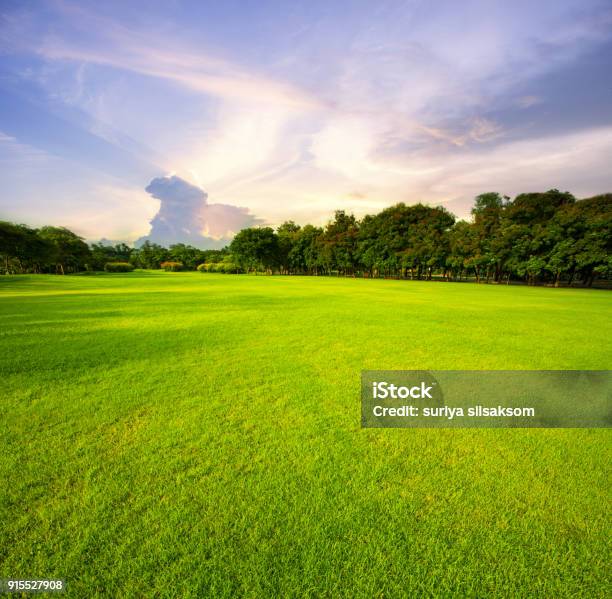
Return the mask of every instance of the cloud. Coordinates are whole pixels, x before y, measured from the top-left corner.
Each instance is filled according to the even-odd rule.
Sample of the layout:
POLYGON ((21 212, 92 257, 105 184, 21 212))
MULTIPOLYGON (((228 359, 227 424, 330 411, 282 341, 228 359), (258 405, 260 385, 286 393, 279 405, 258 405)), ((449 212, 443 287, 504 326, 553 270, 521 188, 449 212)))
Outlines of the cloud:
MULTIPOLYGON (((140 194, 148 212, 119 220, 117 226, 101 221, 98 236, 118 238, 117 228, 129 225, 130 239, 141 236, 160 201, 159 214, 153 219, 151 234, 163 242, 195 239, 194 244, 216 244, 255 218, 241 205, 275 225, 285 220, 324 222, 336 208, 371 212, 398 201, 455 204, 458 212, 466 211, 473 196, 484 190, 517 191, 561 186, 580 195, 610 188, 610 171, 599 157, 610 157, 610 112, 606 85, 612 36, 610 4, 596 0, 497 3, 441 1, 434 9, 426 3, 386 2, 377 7, 375 20, 366 4, 347 11, 274 7, 258 4, 256 10, 235 14, 203 4, 180 11, 159 6, 144 12, 125 3, 100 9, 94 2, 51 1, 45 12, 12 9, 0 28, 0 41, 12 70, 0 83, 14 81, 19 93, 37 100, 52 117, 55 113, 95 135, 94 141, 72 133, 68 126, 58 130, 11 105, 0 128, 23 144, 53 152, 62 140, 61 156, 101 172, 89 175, 92 185, 113 175, 123 180, 106 184, 140 194), (170 175, 153 181, 146 196, 141 187, 157 173, 171 171, 183 178, 173 185, 170 175), (147 159, 144 167, 135 168, 128 154, 147 159), (26 132, 11 126, 10 121, 30 124, 26 132), (219 204, 208 204, 205 188, 219 204)), ((28 204, 63 210, 67 194, 30 168, 28 204)), ((25 159, 14 150, 6 164, 13 177, 12 197, 25 198, 25 184, 15 176, 25 159)), ((121 194, 106 194, 109 205, 121 207, 128 201, 121 194)), ((87 189, 78 203, 79 215, 94 194, 87 189)), ((71 168, 66 167, 66 186, 74 185, 71 168)))
POLYGON ((181 44, 174 38, 156 32, 152 34, 127 27, 114 20, 103 17, 80 6, 68 3, 60 3, 55 6, 59 11, 77 31, 87 31, 88 35, 84 43, 79 36, 70 37, 47 34, 33 45, 34 51, 43 58, 54 61, 66 61, 107 66, 173 82, 195 91, 234 101, 241 101, 248 97, 250 102, 279 106, 296 110, 309 110, 323 108, 321 101, 298 86, 247 70, 232 62, 201 51, 197 53, 181 48, 181 44))
POLYGON ((291 159, 292 153, 287 138, 283 135, 285 125, 291 117, 287 110, 277 107, 255 107, 230 105, 218 110, 218 126, 212 127, 193 143, 177 161, 191 176, 198 183, 205 180, 207 186, 228 186, 279 165, 291 159))
POLYGON ((227 244, 236 233, 243 228, 260 224, 261 220, 249 213, 248 209, 226 204, 211 204, 207 202, 208 194, 198 187, 177 176, 176 175, 154 178, 145 189, 149 194, 160 201, 160 209, 151 221, 151 229, 148 235, 139 239, 135 244, 140 245, 147 240, 167 246, 177 243, 183 243, 202 248, 222 247, 227 244))
POLYGON ((148 230, 147 221, 152 218, 157 210, 157 203, 140 188, 128 184, 121 180, 19 141, 0 129, 0 168, 3 173, 4 193, 0 195, 0 218, 27 223, 33 226, 51 225, 68 227, 88 240, 96 240, 103 236, 130 242, 144 234, 148 230))
POLYGON ((522 97, 517 99, 516 103, 518 107, 525 109, 539 104, 543 101, 540 97, 533 95, 520 96, 522 97))
POLYGON ((395 202, 443 204, 460 217, 467 217, 475 196, 491 189, 512 196, 525 191, 543 191, 554 187, 570 191, 578 197, 588 197, 610 189, 609 165, 612 160, 612 128, 596 128, 566 134, 513 141, 494 146, 483 146, 479 149, 460 147, 443 155, 395 155, 390 153, 372 158, 357 156, 354 163, 342 164, 345 174, 330 173, 323 179, 317 163, 299 167, 274 180, 261 182, 258 186, 236 186, 231 193, 232 202, 246 203, 275 224, 290 219, 300 222, 324 223, 335 209, 344 209, 360 216, 380 210, 395 202), (288 188, 292 192, 291 203, 285 200, 288 188), (356 190, 367 197, 361 199, 351 194, 356 190))
POLYGON ((90 51, 74 47, 55 41, 46 44, 39 49, 39 54, 48 59, 59 59, 104 65, 145 75, 170 80, 197 91, 230 99, 239 100, 248 97, 251 101, 302 109, 312 109, 321 108, 320 104, 314 97, 310 97, 290 85, 274 81, 261 76, 257 77, 239 70, 229 63, 218 65, 212 68, 197 64, 197 57, 181 53, 165 53, 163 62, 154 58, 161 58, 159 50, 146 46, 121 48, 118 52, 90 51))
POLYGON ((570 191, 579 197, 587 197, 605 192, 609 187, 610 180, 607 166, 612 160, 612 126, 604 129, 595 129, 555 136, 516 141, 475 153, 454 156, 447 161, 438 177, 423 182, 422 188, 426 197, 436 198, 456 213, 465 216, 468 212, 476 195, 487 189, 495 190, 513 197, 519 193, 557 188, 570 191))

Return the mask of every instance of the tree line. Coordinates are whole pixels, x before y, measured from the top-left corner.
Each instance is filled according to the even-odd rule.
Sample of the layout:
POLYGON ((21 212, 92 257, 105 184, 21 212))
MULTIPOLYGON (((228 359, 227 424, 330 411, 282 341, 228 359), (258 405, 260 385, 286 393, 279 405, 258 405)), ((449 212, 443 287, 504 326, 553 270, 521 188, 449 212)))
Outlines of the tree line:
POLYGON ((572 284, 578 281, 589 286, 597 279, 612 279, 612 194, 604 194, 578 201, 572 194, 554 189, 546 192, 521 194, 512 199, 494 192, 476 196, 470 221, 460 220, 443 207, 397 204, 360 219, 339 209, 327 226, 299 225, 290 220, 275 228, 257 227, 240 230, 228 247, 221 250, 202 250, 178 243, 167 248, 148 242, 136 249, 125 245, 86 244, 82 239, 67 229, 55 227, 36 229, 4 222, 0 224, 0 248, 5 272, 53 272, 62 273, 104 269, 107 265, 121 263, 137 268, 196 269, 211 272, 358 276, 415 279, 474 280, 478 282, 498 282, 523 281, 527 283, 572 284))
POLYGON ((333 220, 324 227, 308 225, 301 227, 292 222, 283 223, 275 232, 270 228, 251 228, 240 231, 229 246, 231 259, 241 270, 304 274, 342 275, 420 279, 443 278, 447 280, 473 279, 479 282, 507 282, 517 280, 532 284, 543 282, 572 284, 577 279, 590 286, 596 278, 609 279, 612 274, 612 193, 579 200, 569 193, 551 190, 547 192, 519 194, 514 200, 496 193, 485 193, 476 197, 470 222, 458 220, 443 207, 397 204, 360 220, 342 211, 337 211, 333 220))
POLYGON ((128 265, 132 268, 149 269, 159 269, 164 263, 180 265, 180 269, 195 270, 198 265, 212 260, 219 261, 229 252, 225 250, 203 250, 184 244, 176 244, 167 248, 147 241, 139 248, 131 247, 124 243, 112 244, 96 243, 89 245, 79 236, 65 227, 55 227, 47 226, 37 229, 20 224, 0 221, 0 269, 6 274, 27 273, 64 274, 88 271, 114 271, 119 272, 125 269, 111 267, 119 265, 128 265))

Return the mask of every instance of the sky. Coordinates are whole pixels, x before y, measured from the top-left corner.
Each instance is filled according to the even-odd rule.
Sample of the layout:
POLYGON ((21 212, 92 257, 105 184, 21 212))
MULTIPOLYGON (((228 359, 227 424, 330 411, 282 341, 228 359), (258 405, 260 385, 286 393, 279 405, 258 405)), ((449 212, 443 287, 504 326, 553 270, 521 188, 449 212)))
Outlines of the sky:
POLYGON ((1 0, 0 13, 0 218, 29 224, 67 226, 90 241, 183 238, 201 246, 221 245, 243 226, 284 222, 324 224, 338 208, 363 216, 398 202, 443 205, 460 217, 467 217, 475 195, 493 190, 507 195, 558 188, 584 198, 612 189, 612 0, 415 1, 235 1, 93 2, 1 0))

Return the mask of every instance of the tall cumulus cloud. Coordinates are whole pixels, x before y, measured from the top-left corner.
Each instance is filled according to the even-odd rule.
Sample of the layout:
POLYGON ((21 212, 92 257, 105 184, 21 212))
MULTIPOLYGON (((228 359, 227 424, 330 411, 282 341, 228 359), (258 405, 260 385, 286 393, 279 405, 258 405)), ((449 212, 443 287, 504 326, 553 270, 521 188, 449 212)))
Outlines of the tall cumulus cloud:
POLYGON ((148 235, 139 239, 135 244, 140 245, 147 241, 167 246, 178 243, 184 243, 203 249, 224 247, 240 229, 257 225, 263 221, 249 213, 248 209, 231 205, 208 203, 208 194, 198 187, 177 176, 167 176, 153 179, 145 189, 150 195, 161 202, 159 210, 151 221, 151 229, 148 235))

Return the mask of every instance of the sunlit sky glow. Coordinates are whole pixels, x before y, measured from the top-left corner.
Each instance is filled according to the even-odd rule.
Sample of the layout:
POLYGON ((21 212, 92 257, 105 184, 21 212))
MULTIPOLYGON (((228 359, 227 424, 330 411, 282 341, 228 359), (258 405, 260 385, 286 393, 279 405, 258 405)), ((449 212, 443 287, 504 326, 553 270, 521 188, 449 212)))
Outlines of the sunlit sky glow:
POLYGON ((262 2, 83 2, 3 1, 0 7, 0 162, 4 187, 0 196, 0 218, 33 224, 65 225, 92 240, 103 238, 132 241, 147 233, 161 203, 144 190, 153 179, 173 174, 206 191, 209 202, 245 208, 262 222, 276 225, 286 219, 321 224, 338 208, 364 215, 399 201, 440 204, 465 217, 476 194, 494 190, 508 195, 557 187, 583 197, 612 190, 612 2, 584 0, 526 1, 262 2))

